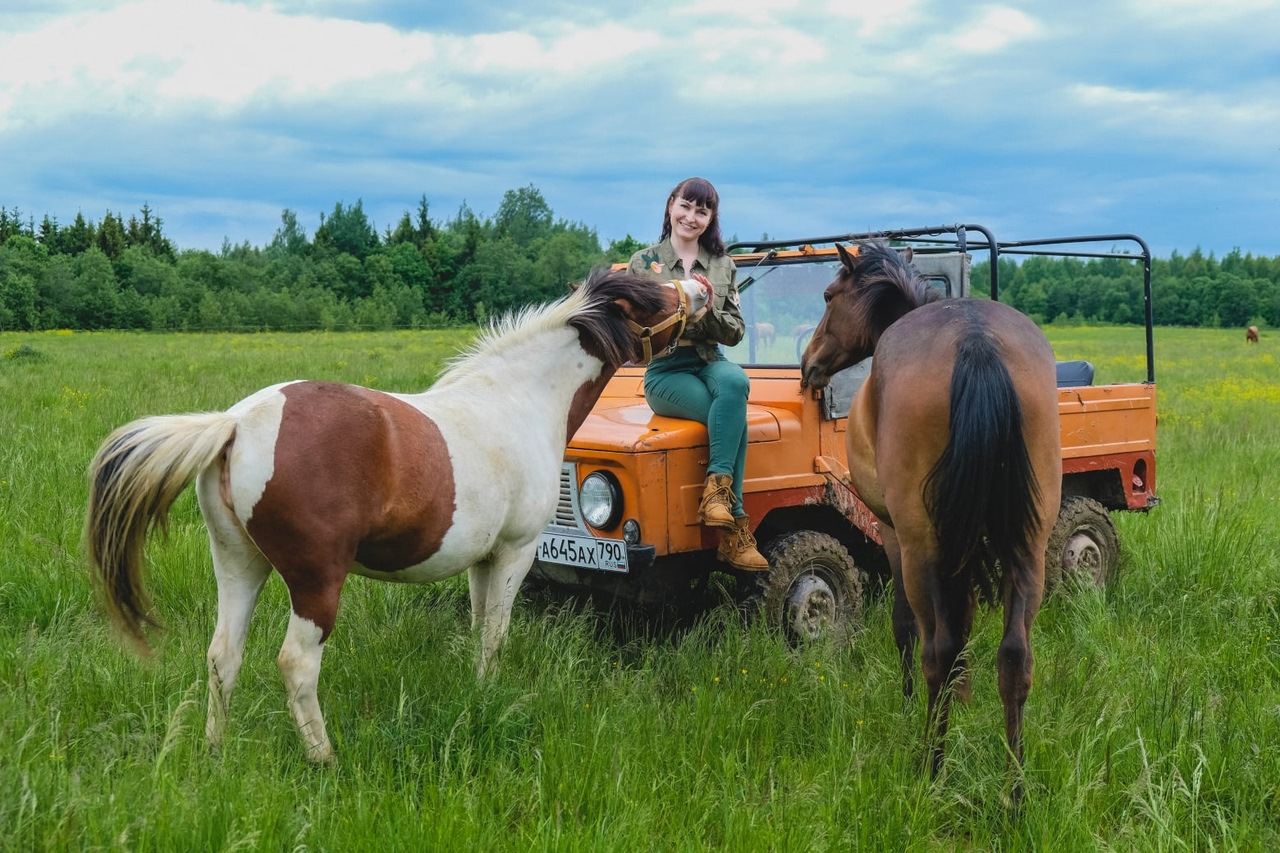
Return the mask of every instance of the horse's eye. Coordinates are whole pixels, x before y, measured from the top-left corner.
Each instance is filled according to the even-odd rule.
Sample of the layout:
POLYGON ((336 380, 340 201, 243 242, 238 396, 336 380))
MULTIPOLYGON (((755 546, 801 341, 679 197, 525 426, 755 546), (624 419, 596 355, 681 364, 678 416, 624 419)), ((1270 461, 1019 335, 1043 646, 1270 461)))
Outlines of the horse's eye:
POLYGON ((824 303, 829 303, 832 298, 832 294, 828 292, 824 292, 823 297, 824 299, 824 303))

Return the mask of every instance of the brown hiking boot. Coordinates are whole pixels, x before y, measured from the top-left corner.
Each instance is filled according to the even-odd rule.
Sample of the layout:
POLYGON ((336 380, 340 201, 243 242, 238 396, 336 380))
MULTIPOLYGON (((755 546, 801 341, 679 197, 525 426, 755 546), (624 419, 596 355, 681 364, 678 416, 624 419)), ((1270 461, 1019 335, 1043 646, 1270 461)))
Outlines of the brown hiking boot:
POLYGON ((736 525, 732 510, 733 501, 732 486, 732 479, 730 475, 713 473, 708 475, 699 509, 700 522, 708 527, 731 529, 736 525))
POLYGON ((729 563, 733 568, 743 571, 754 572, 768 571, 770 567, 767 561, 758 551, 756 541, 751 531, 748 516, 736 517, 734 529, 723 531, 717 553, 717 558, 721 561, 729 563))

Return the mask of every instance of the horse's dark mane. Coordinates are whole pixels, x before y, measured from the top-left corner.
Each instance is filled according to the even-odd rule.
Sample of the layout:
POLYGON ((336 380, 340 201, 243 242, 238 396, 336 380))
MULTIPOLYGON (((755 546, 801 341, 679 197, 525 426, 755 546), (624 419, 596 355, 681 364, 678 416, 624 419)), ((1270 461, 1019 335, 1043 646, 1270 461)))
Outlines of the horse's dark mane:
POLYGON ((432 387, 438 389, 461 380, 479 371, 487 370, 486 359, 507 352, 514 344, 554 329, 572 328, 578 331, 583 345, 611 366, 618 367, 635 355, 634 336, 628 327, 622 309, 614 300, 628 299, 639 316, 651 316, 660 312, 664 304, 663 290, 654 279, 621 271, 613 272, 595 270, 584 283, 563 298, 547 304, 531 305, 512 313, 495 318, 488 329, 451 359, 432 387))
POLYGON ((579 330, 586 344, 595 348, 606 363, 616 367, 633 358, 635 352, 634 335, 627 325, 626 318, 614 300, 621 299, 629 301, 640 316, 651 316, 659 313, 664 306, 664 295, 654 279, 648 276, 630 273, 624 270, 612 271, 596 269, 580 288, 587 304, 569 319, 569 325, 579 330))
POLYGON ((878 334, 909 311, 939 299, 942 295, 930 286, 903 255, 882 241, 868 241, 857 244, 856 272, 851 273, 847 268, 841 268, 839 278, 856 277, 855 290, 859 295, 855 309, 857 325, 878 334))

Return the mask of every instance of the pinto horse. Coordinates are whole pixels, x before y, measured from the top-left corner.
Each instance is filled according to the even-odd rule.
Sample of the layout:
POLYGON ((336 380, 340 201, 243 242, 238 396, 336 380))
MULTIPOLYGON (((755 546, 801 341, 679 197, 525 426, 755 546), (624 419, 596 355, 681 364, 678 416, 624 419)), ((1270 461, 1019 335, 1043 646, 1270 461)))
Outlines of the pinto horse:
MULTIPOLYGON (((1003 637, 998 654, 998 681, 1012 761, 1022 765, 1023 706, 1031 688, 1032 660, 1029 633, 1043 595, 1045 548, 1060 502, 1060 440, 1054 354, 1043 333, 1024 314, 987 299, 944 299, 910 267, 910 250, 901 255, 882 242, 839 248, 842 269, 825 292, 826 309, 802 358, 802 387, 823 387, 837 371, 874 355, 869 376, 852 404, 845 436, 851 484, 878 519, 893 575, 895 639, 901 656, 904 695, 913 693, 913 647, 918 637, 928 693, 933 775, 941 771, 952 693, 967 699, 968 679, 963 656, 978 598, 1004 605, 1003 637)), ((1014 800, 1021 794, 1015 779, 1014 800)))
POLYGON ((639 363, 675 343, 689 319, 706 304, 705 286, 695 281, 665 283, 621 271, 594 277, 562 300, 502 320, 450 365, 430 389, 418 394, 395 394, 331 382, 299 381, 263 388, 224 412, 146 417, 121 427, 108 436, 92 461, 85 540, 109 613, 124 633, 146 651, 145 626, 154 625, 143 580, 142 552, 149 527, 164 527, 169 507, 193 480, 208 532, 218 590, 217 623, 208 652, 209 696, 206 736, 215 749, 222 741, 252 610, 273 568, 288 587, 292 612, 278 661, 293 716, 310 759, 326 763, 334 757, 316 694, 322 649, 334 629, 342 586, 349 572, 381 580, 428 584, 468 571, 473 626, 481 630, 478 672, 483 676, 506 633, 514 597, 532 563, 538 536, 554 514, 564 447, 618 367, 629 360, 639 363))
POLYGON ((1253 325, 1246 328, 1246 343, 1259 343, 1259 334, 1257 326, 1253 325))

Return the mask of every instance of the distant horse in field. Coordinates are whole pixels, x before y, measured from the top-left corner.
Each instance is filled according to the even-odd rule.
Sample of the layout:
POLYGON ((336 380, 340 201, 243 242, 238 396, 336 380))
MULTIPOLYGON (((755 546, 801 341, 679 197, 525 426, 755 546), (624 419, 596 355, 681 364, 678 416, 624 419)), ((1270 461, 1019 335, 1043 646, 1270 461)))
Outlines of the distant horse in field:
POLYGON ((146 650, 145 626, 154 625, 142 570, 142 553, 149 528, 164 527, 170 506, 194 478, 199 505, 207 526, 218 591, 217 623, 208 652, 209 698, 206 735, 213 748, 221 744, 252 611, 273 568, 288 587, 292 612, 278 661, 291 711, 310 759, 327 763, 334 757, 316 694, 322 651, 335 626, 341 591, 348 573, 389 581, 428 584, 468 571, 473 626, 480 628, 479 675, 490 665, 507 631, 513 600, 532 562, 538 536, 553 516, 565 446, 621 363, 642 362, 676 341, 690 318, 707 303, 704 287, 696 282, 662 283, 620 271, 594 277, 562 300, 527 310, 500 322, 450 365, 430 389, 418 394, 388 393, 334 382, 299 381, 263 388, 224 412, 146 417, 121 427, 108 437, 92 460, 86 530, 87 551, 108 610, 123 632, 146 650))
POLYGON ((762 347, 769 347, 774 343, 776 336, 775 328, 773 324, 765 322, 758 322, 754 324, 754 329, 757 339, 758 345, 762 347))
MULTIPOLYGON (((824 387, 834 372, 874 355, 871 371, 852 404, 845 436, 852 486, 878 519, 893 575, 895 639, 902 659, 904 695, 913 693, 913 647, 919 637, 928 695, 933 774, 942 770, 951 694, 967 699, 969 685, 964 654, 978 598, 1003 604, 1003 637, 998 654, 998 680, 1011 759, 1020 767, 1023 753, 1023 708, 1033 680, 1030 630, 1043 596, 1045 548, 1061 501, 1060 439, 1054 353, 1042 332, 1022 313, 990 299, 944 299, 910 267, 910 258, 876 241, 838 250, 843 267, 825 293, 826 309, 802 358, 802 386, 824 387)), ((1020 782, 1014 778, 1014 802, 1021 796, 1020 782)))
POLYGON ((1259 343, 1259 332, 1257 326, 1251 324, 1246 330, 1245 339, 1247 343, 1259 343))

